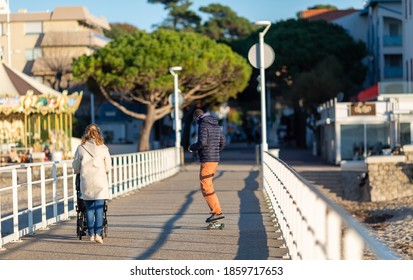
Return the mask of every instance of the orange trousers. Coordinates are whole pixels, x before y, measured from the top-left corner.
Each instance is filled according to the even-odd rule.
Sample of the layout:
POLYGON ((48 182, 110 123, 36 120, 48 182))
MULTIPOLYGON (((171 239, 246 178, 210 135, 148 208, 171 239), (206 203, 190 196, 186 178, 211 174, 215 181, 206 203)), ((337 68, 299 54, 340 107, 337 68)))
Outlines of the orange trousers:
POLYGON ((217 194, 215 192, 213 183, 213 179, 218 166, 218 162, 202 162, 200 168, 200 185, 203 196, 208 205, 212 214, 221 214, 222 212, 218 198, 217 194))

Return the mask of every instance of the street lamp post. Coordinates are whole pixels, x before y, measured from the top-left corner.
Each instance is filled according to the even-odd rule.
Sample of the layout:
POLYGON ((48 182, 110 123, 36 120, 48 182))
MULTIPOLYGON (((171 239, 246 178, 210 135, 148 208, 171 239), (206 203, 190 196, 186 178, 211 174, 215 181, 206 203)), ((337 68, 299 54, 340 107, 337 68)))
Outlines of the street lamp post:
POLYGON ((178 90, 179 92, 178 85, 178 74, 174 72, 177 71, 181 71, 183 67, 179 66, 174 66, 169 68, 169 72, 173 75, 174 79, 174 107, 175 115, 174 113, 175 119, 174 117, 175 125, 175 147, 178 148, 180 147, 181 138, 180 135, 179 111, 178 96, 178 90))
POLYGON ((272 23, 269 21, 259 21, 254 24, 266 26, 264 30, 259 33, 259 46, 260 62, 259 66, 260 70, 260 74, 261 96, 261 120, 262 130, 261 135, 262 141, 261 154, 263 160, 264 151, 268 151, 267 137, 266 118, 266 102, 265 97, 266 99, 265 85, 266 87, 265 78, 264 53, 264 36, 270 27, 272 23))
POLYGON ((266 85, 265 81, 264 48, 264 36, 266 32, 267 32, 271 25, 271 21, 258 21, 255 25, 262 25, 266 26, 264 30, 259 33, 259 62, 260 74, 261 96, 261 137, 262 141, 261 148, 261 157, 262 187, 264 190, 265 186, 264 165, 264 154, 268 149, 267 139, 266 116, 266 85))

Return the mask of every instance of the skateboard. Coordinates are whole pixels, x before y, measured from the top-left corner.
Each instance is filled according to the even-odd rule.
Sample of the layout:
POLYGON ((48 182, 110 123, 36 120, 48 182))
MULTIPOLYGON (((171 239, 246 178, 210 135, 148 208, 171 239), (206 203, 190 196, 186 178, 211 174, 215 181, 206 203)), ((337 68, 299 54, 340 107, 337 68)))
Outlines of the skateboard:
POLYGON ((224 225, 223 220, 225 219, 220 219, 218 220, 212 221, 208 223, 207 229, 209 230, 214 229, 218 229, 222 230, 224 227, 224 225))

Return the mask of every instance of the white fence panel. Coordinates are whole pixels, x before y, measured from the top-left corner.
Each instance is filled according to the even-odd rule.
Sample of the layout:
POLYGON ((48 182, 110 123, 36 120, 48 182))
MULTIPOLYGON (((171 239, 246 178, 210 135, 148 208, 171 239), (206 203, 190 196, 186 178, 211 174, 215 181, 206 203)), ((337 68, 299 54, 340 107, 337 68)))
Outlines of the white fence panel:
MULTIPOLYGON (((67 219, 71 216, 76 214, 76 192, 71 160, 21 164, 0 167, 0 250, 7 242, 18 241, 23 236, 40 229, 45 229, 50 225, 67 219)), ((182 163, 180 157, 175 157, 181 153, 176 151, 175 147, 165 149, 129 154, 112 156, 112 169, 108 175, 111 199, 174 175, 179 172, 182 163)))
POLYGON ((340 259, 362 259, 366 250, 370 250, 377 259, 401 259, 398 255, 370 234, 365 226, 357 221, 313 185, 308 182, 280 159, 266 152, 264 156, 264 190, 269 199, 272 208, 279 224, 291 259, 308 259, 312 260, 325 259, 335 260, 340 259))

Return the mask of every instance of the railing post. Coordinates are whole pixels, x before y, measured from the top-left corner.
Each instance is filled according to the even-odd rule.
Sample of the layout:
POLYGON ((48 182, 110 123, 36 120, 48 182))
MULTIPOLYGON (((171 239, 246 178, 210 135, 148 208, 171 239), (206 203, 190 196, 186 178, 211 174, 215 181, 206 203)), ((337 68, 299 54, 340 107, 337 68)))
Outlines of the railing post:
POLYGON ((68 196, 68 178, 67 167, 67 163, 63 163, 63 186, 64 212, 64 218, 65 220, 69 219, 68 196))
POLYGON ((329 212, 327 216, 328 232, 328 244, 327 249, 328 249, 327 253, 330 260, 340 260, 341 258, 341 245, 340 247, 341 242, 340 238, 341 234, 341 229, 342 227, 339 216, 334 212, 330 211, 329 212))
POLYGON ((160 167, 159 162, 160 158, 159 154, 159 150, 156 150, 154 153, 154 157, 155 179, 158 182, 160 179, 160 167))
POLYGON ((136 162, 137 168, 137 172, 138 172, 137 176, 138 184, 138 188, 141 188, 142 186, 142 165, 141 156, 143 156, 139 153, 138 155, 137 153, 137 164, 136 162))
POLYGON ((18 241, 19 239, 19 227, 18 208, 18 190, 17 173, 17 169, 13 167, 12 172, 12 186, 13 206, 13 225, 14 241, 18 241))
POLYGON ((164 177, 165 179, 165 173, 166 173, 164 161, 164 156, 165 152, 163 150, 159 150, 159 159, 160 173, 160 177, 161 175, 160 179, 161 181, 164 177))
POLYGON ((128 155, 128 184, 129 188, 127 189, 131 190, 134 189, 134 184, 132 170, 133 165, 132 161, 133 157, 132 155, 128 155))
POLYGON ((150 179, 150 183, 151 185, 154 181, 153 159, 153 155, 152 153, 148 153, 149 161, 149 169, 150 179))
POLYGON ((112 177, 113 171, 113 167, 108 174, 108 178, 109 194, 109 199, 112 199, 113 197, 113 191, 114 187, 113 176, 112 177))
POLYGON ((135 154, 131 156, 132 173, 133 190, 138 188, 137 175, 137 154, 136 156, 135 154))
POLYGON ((46 192, 45 171, 45 167, 46 166, 42 165, 40 167, 40 171, 41 189, 41 213, 42 219, 41 217, 42 225, 42 229, 46 230, 47 229, 46 212, 46 192))
POLYGON ((27 175, 27 188, 28 208, 28 231, 29 233, 33 233, 33 195, 32 188, 33 190, 32 179, 32 167, 28 166, 26 169, 27 175))
POLYGON ((155 180, 154 181, 155 176, 154 167, 154 160, 153 153, 148 153, 149 157, 149 168, 150 180, 150 184, 152 184, 155 180))
POLYGON ((124 188, 123 193, 126 193, 129 189, 128 171, 128 156, 123 156, 123 182, 124 188))
POLYGON ((115 156, 113 159, 113 186, 114 190, 113 197, 117 197, 118 195, 118 170, 117 166, 118 156, 115 156))
POLYGON ((75 183, 76 179, 76 175, 73 173, 72 175, 71 173, 72 181, 72 188, 73 204, 73 209, 76 209, 77 201, 77 197, 76 182, 75 183))
POLYGON ((143 158, 143 162, 142 160, 143 166, 143 173, 142 171, 143 179, 143 184, 145 187, 148 183, 148 174, 147 161, 148 163, 147 158, 147 153, 145 152, 142 154, 143 158))
MULTIPOLYGON (((52 186, 53 204, 53 217, 55 217, 57 218, 57 208, 58 204, 57 187, 57 166, 55 161, 52 166, 52 173, 53 181, 52 186)), ((57 219, 55 220, 57 221, 57 219)))
POLYGON ((124 156, 119 156, 118 158, 119 162, 118 167, 118 175, 119 195, 122 195, 124 192, 124 183, 123 174, 124 176, 122 169, 123 169, 124 161, 124 156))
POLYGON ((353 229, 349 228, 344 232, 343 243, 344 255, 344 259, 349 260, 358 260, 362 259, 363 253, 363 243, 362 241, 353 229))

